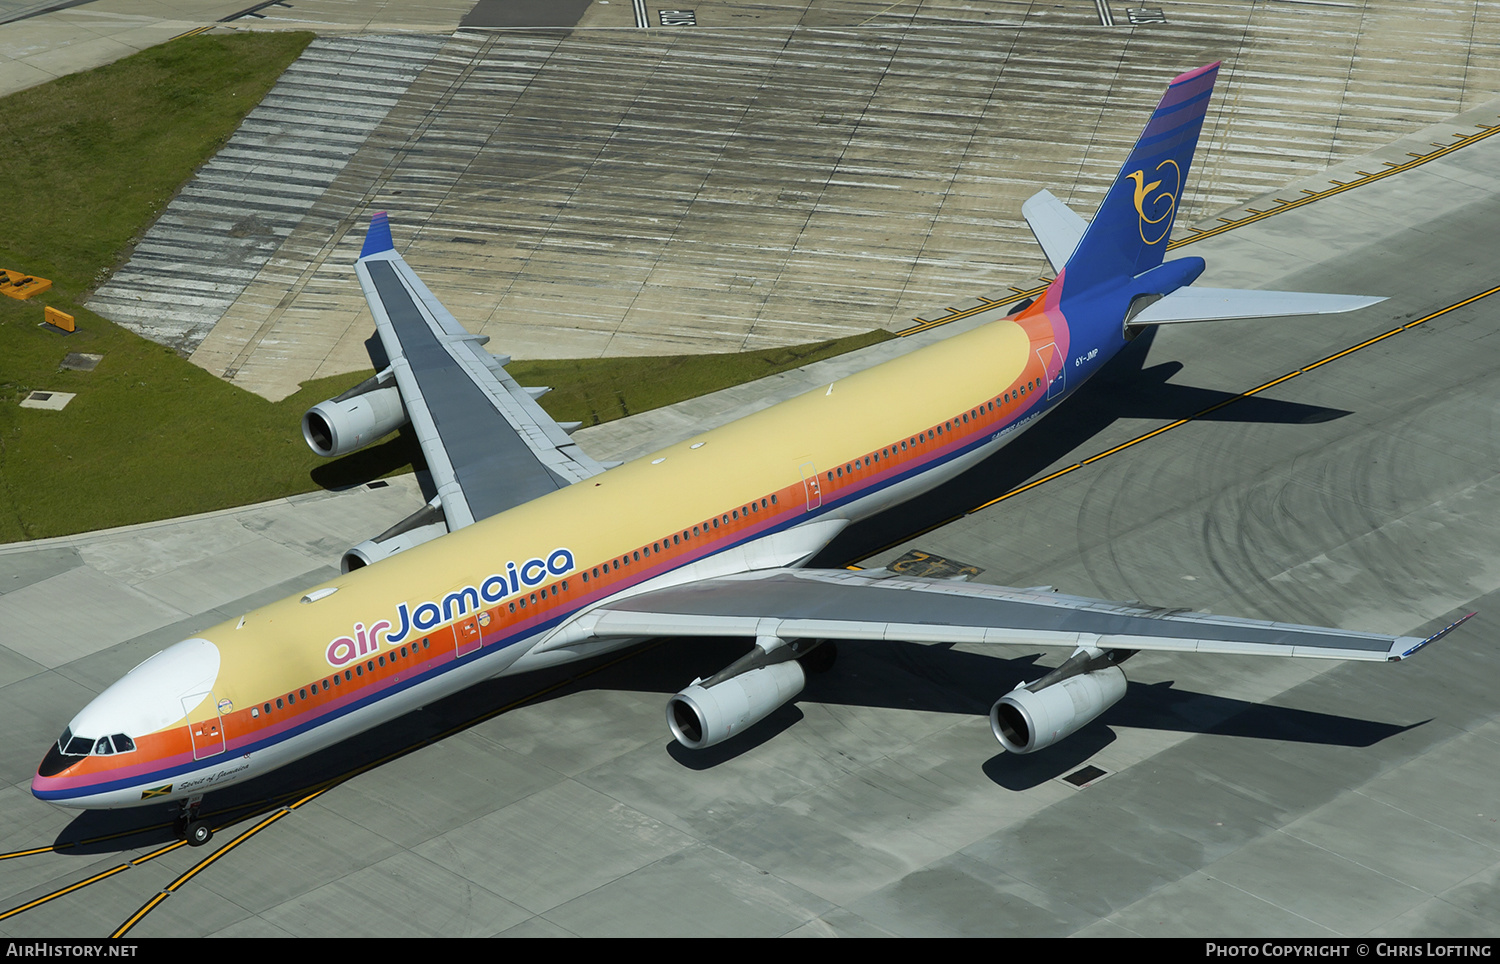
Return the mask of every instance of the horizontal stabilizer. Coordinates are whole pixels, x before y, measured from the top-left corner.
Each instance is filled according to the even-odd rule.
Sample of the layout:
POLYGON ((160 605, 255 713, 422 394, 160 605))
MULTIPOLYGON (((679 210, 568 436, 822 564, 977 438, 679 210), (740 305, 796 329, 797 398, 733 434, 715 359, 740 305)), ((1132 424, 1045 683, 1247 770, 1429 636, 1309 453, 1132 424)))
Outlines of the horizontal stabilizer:
POLYGON ((1044 190, 1030 197, 1022 206, 1022 213, 1054 271, 1060 271, 1076 249, 1089 223, 1049 191, 1044 190))
POLYGON ((1181 288, 1150 305, 1130 319, 1131 325, 1149 325, 1337 313, 1355 310, 1388 300, 1381 297, 1296 292, 1209 288, 1193 286, 1181 288))

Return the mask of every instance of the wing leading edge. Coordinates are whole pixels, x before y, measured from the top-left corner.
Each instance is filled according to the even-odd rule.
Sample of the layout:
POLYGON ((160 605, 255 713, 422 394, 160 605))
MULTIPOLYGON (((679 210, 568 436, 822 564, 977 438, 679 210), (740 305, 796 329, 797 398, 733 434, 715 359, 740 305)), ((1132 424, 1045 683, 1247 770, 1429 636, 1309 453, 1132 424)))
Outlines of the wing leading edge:
POLYGON ((603 471, 607 468, 584 453, 569 437, 566 429, 543 411, 532 394, 503 369, 509 359, 489 354, 480 347, 489 339, 470 334, 437 299, 394 249, 388 219, 383 211, 373 217, 356 269, 402 399, 431 471, 449 530, 454 530, 603 471))

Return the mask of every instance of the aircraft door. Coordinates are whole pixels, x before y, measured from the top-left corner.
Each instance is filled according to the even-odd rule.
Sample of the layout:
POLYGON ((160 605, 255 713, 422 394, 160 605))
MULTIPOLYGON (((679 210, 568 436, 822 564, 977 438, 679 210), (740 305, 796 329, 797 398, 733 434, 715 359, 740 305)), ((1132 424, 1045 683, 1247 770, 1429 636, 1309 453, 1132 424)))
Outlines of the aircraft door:
POLYGON ((1044 367, 1047 384, 1047 398, 1050 400, 1062 395, 1065 391, 1065 368, 1062 355, 1054 343, 1050 343, 1036 350, 1044 367))
POLYGON ((481 648, 483 635, 482 628, 490 622, 489 612, 481 612, 462 621, 455 626, 455 651, 459 659, 476 652, 481 648))
POLYGON ((808 462, 799 466, 807 502, 807 511, 811 512, 821 506, 821 489, 817 471, 814 463, 808 462))
POLYGON ((188 728, 194 760, 200 760, 222 753, 225 749, 225 738, 222 721, 216 700, 211 692, 200 692, 182 697, 181 702, 188 724, 188 728), (207 705, 211 711, 209 716, 205 719, 193 721, 193 713, 203 704, 207 705))

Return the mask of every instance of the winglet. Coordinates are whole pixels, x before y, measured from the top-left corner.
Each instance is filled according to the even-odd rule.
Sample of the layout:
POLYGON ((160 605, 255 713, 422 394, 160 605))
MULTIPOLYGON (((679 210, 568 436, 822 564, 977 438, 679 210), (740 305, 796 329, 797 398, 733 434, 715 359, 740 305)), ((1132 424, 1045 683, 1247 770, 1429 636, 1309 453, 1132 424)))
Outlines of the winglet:
POLYGON ((1477 612, 1471 612, 1426 639, 1419 642, 1414 646, 1399 655, 1392 655, 1389 660, 1394 661, 1405 659, 1424 647, 1444 637, 1477 614, 1477 612))
POLYGON ((360 254, 361 258, 387 251, 393 250, 394 245, 386 211, 380 211, 373 216, 360 254))

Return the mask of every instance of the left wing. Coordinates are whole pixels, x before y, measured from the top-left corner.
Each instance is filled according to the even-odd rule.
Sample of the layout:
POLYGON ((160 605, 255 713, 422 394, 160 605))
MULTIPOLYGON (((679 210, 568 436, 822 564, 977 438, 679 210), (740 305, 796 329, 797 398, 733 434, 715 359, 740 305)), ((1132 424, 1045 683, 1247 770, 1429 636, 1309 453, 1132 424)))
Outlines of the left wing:
POLYGON ((524 389, 503 369, 509 359, 491 355, 480 348, 488 339, 467 332, 395 251, 386 213, 375 214, 356 268, 404 406, 417 435, 435 483, 449 532, 604 471, 607 467, 588 456, 568 437, 567 430, 544 412, 534 398, 546 389, 524 389))
POLYGON ((583 644, 594 639, 637 636, 730 636, 998 644, 1081 647, 1097 650, 1145 650, 1229 654, 1251 654, 1380 661, 1401 660, 1448 631, 1430 637, 1392 636, 1122 604, 1041 591, 902 578, 884 578, 840 570, 772 569, 699 581, 605 602, 567 625, 541 647, 545 650, 583 644))

